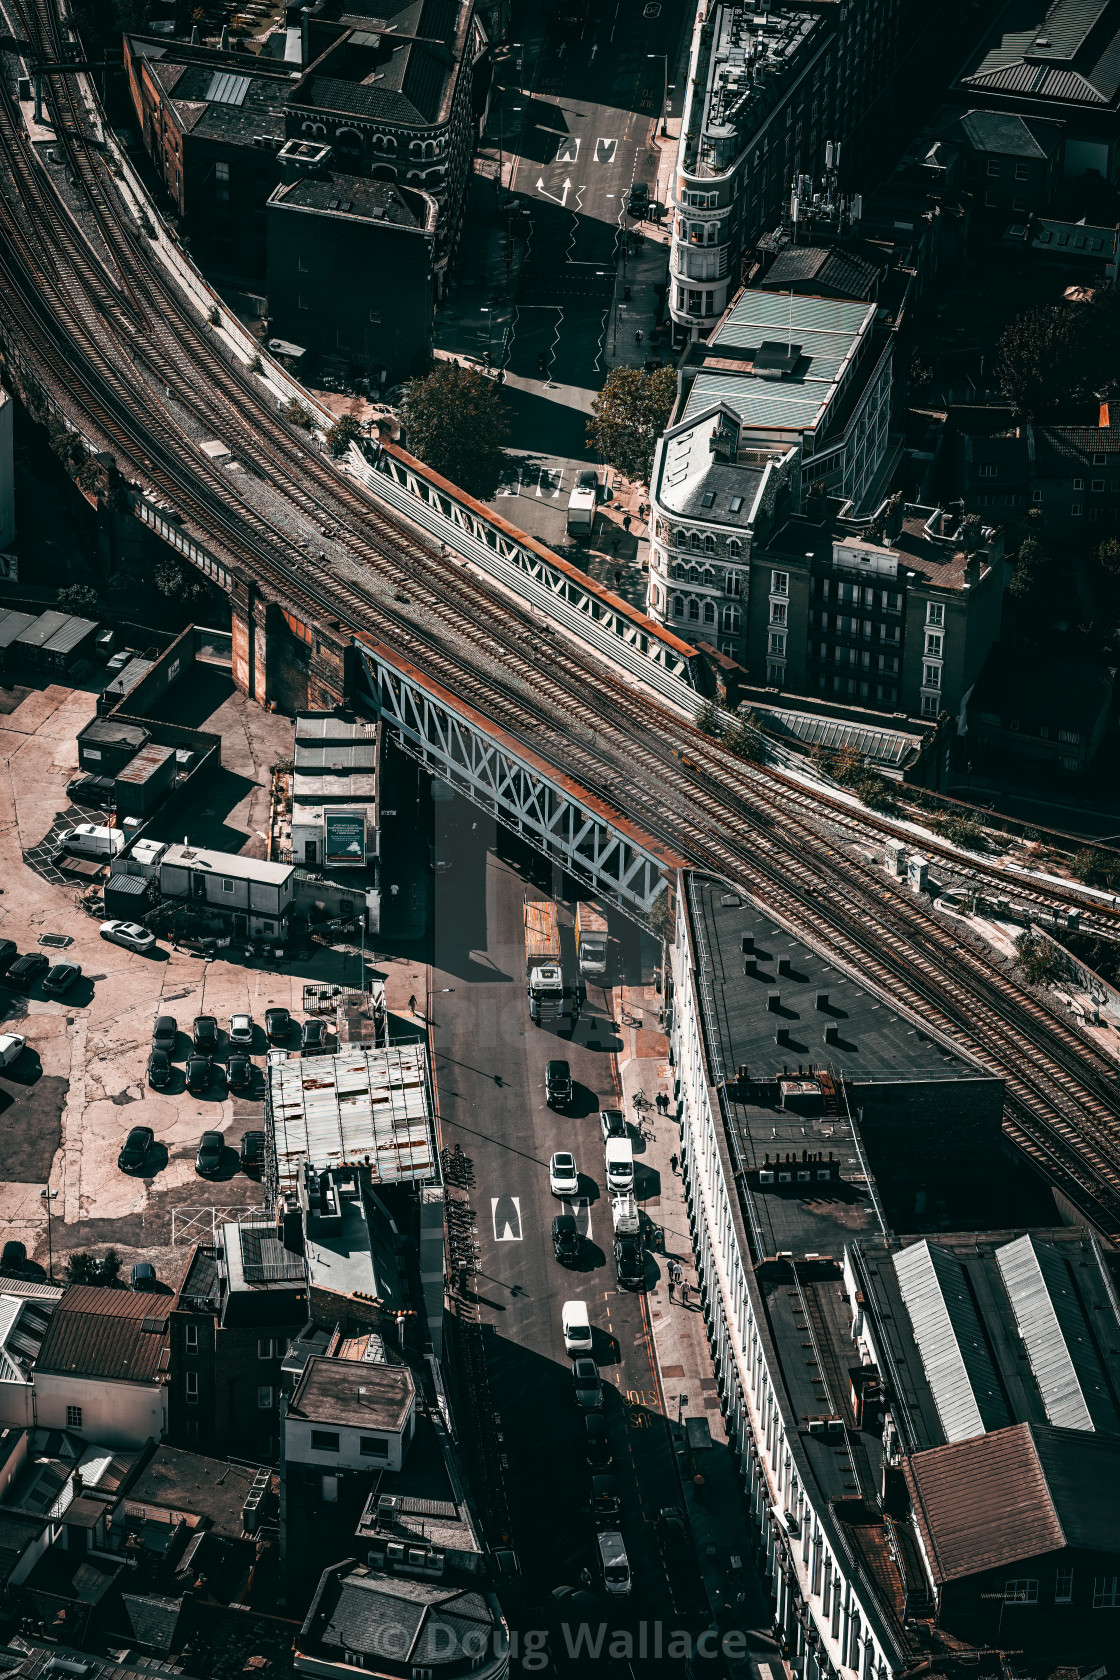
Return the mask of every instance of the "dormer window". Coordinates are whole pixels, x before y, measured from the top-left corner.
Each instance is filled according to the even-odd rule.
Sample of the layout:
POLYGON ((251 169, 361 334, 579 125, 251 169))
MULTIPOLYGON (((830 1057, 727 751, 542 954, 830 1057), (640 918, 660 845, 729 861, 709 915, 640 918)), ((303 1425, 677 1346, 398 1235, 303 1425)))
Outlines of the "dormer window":
POLYGON ((741 510, 743 506, 743 497, 733 497, 730 503, 730 510, 731 514, 738 514, 741 510))
POLYGON ((709 509, 714 506, 715 498, 715 493, 709 491, 704 494, 702 498, 702 505, 705 509, 709 509))

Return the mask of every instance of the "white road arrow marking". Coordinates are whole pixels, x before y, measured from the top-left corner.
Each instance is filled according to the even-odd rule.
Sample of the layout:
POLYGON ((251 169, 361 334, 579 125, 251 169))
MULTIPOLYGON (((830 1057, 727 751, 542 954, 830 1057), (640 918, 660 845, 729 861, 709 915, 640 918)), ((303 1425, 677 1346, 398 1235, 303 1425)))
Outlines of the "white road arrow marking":
POLYGON ((563 184, 562 194, 559 198, 546 190, 544 185, 543 176, 538 180, 537 187, 538 193, 563 206, 564 205, 572 184, 569 178, 563 184))

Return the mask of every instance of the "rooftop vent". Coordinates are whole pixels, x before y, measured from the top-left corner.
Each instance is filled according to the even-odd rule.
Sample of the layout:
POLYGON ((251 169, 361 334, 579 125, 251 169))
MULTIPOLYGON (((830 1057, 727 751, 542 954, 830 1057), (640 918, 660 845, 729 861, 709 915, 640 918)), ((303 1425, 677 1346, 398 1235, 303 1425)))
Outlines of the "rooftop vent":
POLYGON ((779 379, 792 375, 801 359, 801 346, 797 344, 784 344, 774 341, 764 341, 756 351, 753 362, 753 369, 756 374, 764 378, 779 379))

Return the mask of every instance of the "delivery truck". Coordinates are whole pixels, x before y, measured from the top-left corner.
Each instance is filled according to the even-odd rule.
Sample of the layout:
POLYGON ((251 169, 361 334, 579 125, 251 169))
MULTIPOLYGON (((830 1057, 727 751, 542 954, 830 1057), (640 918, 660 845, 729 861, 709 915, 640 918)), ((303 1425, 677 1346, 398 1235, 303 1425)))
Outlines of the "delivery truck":
POLYGON ((548 900, 527 901, 524 906, 524 926, 527 988, 532 1022, 541 1026, 553 1024, 573 1026, 580 1012, 579 988, 565 985, 558 918, 555 904, 548 900))
POLYGON ((598 499, 598 481, 596 473, 589 468, 578 473, 577 481, 569 496, 567 515, 567 530, 569 534, 588 537, 592 535, 598 499))
POLYGON ((593 977, 604 976, 607 970, 608 942, 608 922, 606 916, 593 903, 580 901, 577 905, 575 923, 578 964, 581 975, 593 977))

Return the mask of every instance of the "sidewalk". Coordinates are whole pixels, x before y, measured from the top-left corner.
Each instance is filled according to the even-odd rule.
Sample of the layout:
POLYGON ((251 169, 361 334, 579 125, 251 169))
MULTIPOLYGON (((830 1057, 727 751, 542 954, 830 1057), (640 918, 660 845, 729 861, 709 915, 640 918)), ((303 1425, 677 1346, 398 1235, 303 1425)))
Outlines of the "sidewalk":
MULTIPOLYGON (((752 1650, 773 1662, 777 1648, 768 1633, 772 1612, 752 1565, 753 1538, 742 1498, 735 1461, 727 1446, 696 1277, 682 1180, 669 1161, 680 1150, 677 1121, 654 1110, 641 1111, 653 1133, 635 1151, 638 1181, 654 1192, 639 1199, 651 1223, 663 1231, 663 1253, 657 1252, 658 1282, 646 1298, 667 1416, 675 1440, 689 1522, 713 1614, 722 1629, 739 1628, 748 1633, 752 1650), (690 1463, 684 1442, 689 1419, 706 1421, 713 1443, 690 1463), (687 1307, 669 1299, 667 1260, 677 1259, 693 1298, 687 1307), (692 1478, 699 1472, 703 1479, 699 1488, 692 1478)), ((658 1094, 671 1095, 671 1070, 667 1061, 667 1041, 657 1028, 659 997, 654 988, 625 988, 621 1013, 624 1048, 618 1060, 627 1120, 638 1120, 633 1097, 640 1092, 654 1105, 658 1094)), ((728 1664, 729 1672, 738 1680, 757 1675, 756 1663, 749 1657, 728 1664)))

